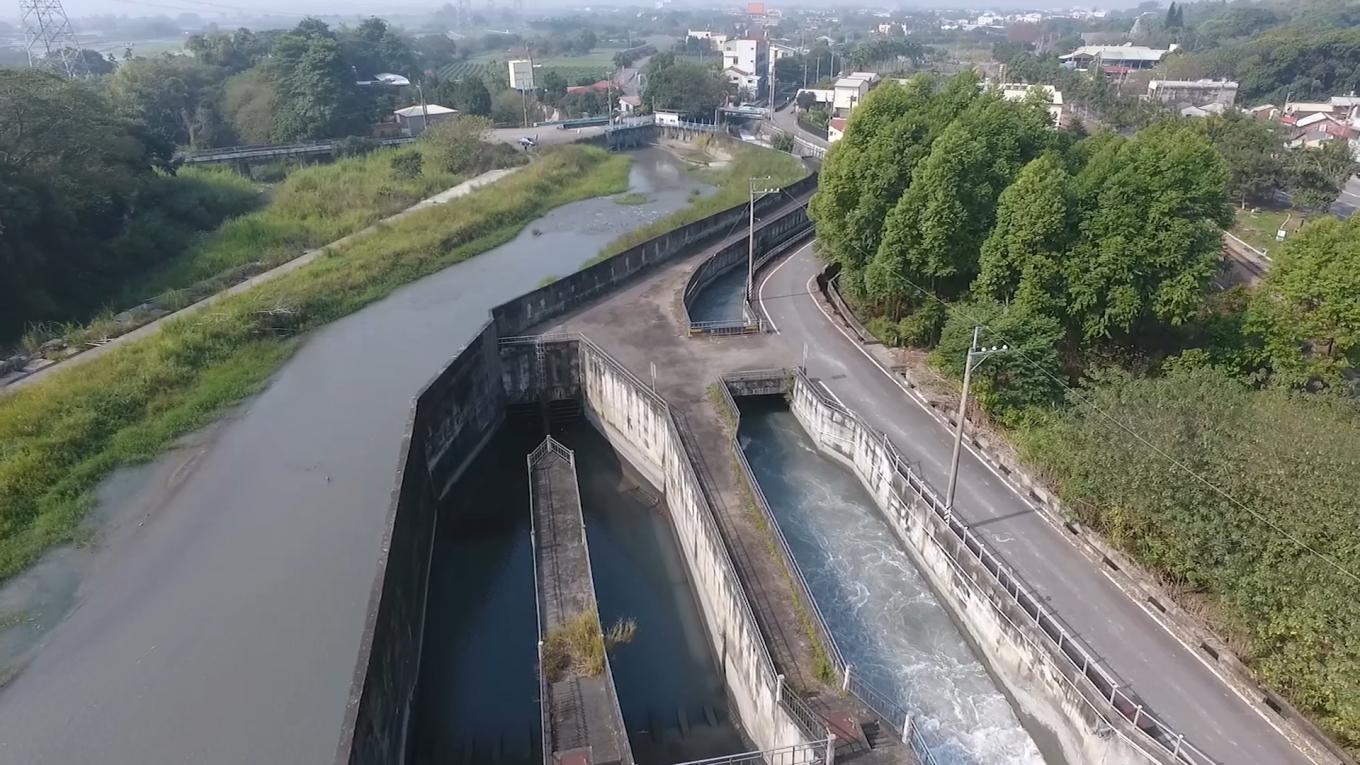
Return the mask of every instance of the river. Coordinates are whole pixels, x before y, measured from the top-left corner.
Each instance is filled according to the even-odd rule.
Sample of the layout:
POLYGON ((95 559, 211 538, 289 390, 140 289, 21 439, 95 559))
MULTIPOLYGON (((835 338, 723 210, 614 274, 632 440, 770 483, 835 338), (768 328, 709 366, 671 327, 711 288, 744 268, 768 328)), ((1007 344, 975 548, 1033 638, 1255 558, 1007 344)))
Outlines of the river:
POLYGON ((401 441, 412 396, 486 321, 490 307, 530 290, 545 279, 572 273, 612 239, 683 207, 697 184, 677 160, 656 149, 635 153, 629 191, 648 195, 643 205, 621 205, 606 197, 573 203, 549 212, 509 243, 400 289, 384 299, 312 333, 262 393, 144 467, 119 472, 105 482, 88 530, 94 544, 57 550, 0 591, 0 705, 0 759, 32 765, 79 762, 322 762, 333 758, 352 678, 401 441))

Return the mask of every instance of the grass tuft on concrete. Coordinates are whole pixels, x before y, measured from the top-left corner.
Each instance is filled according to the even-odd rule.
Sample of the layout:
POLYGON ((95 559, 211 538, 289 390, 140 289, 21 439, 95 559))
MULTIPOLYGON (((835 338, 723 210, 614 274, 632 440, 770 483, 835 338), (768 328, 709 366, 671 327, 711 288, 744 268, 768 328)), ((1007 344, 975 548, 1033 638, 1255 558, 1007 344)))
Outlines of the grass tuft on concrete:
POLYGON ((211 310, 168 322, 162 331, 0 399, 0 579, 14 575, 51 546, 73 540, 80 520, 93 504, 92 490, 113 468, 150 460, 177 437, 213 421, 222 411, 259 390, 297 346, 297 336, 378 300, 399 286, 476 255, 513 238, 529 221, 564 203, 625 190, 630 159, 594 148, 571 146, 548 152, 532 166, 449 205, 422 211, 393 224, 384 234, 335 248, 329 255, 251 291, 222 300, 211 310))
POLYGON ((606 651, 613 651, 617 646, 631 642, 636 634, 637 624, 635 618, 619 619, 606 631, 602 633, 594 603, 546 634, 543 649, 543 671, 548 681, 553 683, 577 677, 596 677, 604 671, 606 651))

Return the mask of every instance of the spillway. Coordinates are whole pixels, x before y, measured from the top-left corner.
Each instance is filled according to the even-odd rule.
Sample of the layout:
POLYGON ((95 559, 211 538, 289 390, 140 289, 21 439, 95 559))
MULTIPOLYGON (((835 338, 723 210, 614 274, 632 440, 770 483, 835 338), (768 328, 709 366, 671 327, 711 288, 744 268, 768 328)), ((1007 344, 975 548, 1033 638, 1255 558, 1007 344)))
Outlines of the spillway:
POLYGON ((846 659, 862 677, 916 716, 938 764, 985 765, 1045 763, 1045 757, 945 609, 941 606, 865 490, 851 473, 822 454, 779 398, 739 398, 742 413, 740 435, 743 448, 814 597, 846 659))

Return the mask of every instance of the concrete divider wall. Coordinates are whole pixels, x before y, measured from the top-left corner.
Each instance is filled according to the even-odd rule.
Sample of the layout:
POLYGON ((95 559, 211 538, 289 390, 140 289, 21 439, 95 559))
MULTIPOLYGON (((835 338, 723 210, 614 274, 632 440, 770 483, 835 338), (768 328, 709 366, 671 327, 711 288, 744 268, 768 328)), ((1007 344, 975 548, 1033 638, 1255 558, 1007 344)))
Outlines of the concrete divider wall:
POLYGON ((578 343, 571 341, 544 341, 540 349, 536 343, 519 343, 503 345, 499 351, 503 385, 509 404, 519 404, 539 401, 545 393, 548 400, 572 399, 579 395, 581 374, 579 368, 578 343))
MULTIPOLYGON (((791 410, 822 451, 848 466, 865 486, 938 595, 972 639, 1020 706, 1057 736, 1066 758, 1071 762, 1138 763, 1177 761, 1167 749, 1177 742, 1156 743, 1138 730, 1124 715, 1134 711, 1118 709, 1099 695, 1112 690, 1107 682, 1102 688, 1096 668, 1075 665, 1058 641, 1055 655, 1051 633, 1016 599, 1021 583, 1010 578, 1015 594, 1000 583, 1008 577, 987 569, 979 559, 980 541, 961 538, 922 496, 886 438, 817 392, 805 376, 796 375, 792 392, 791 410)), ((1188 745, 1180 752, 1186 761, 1195 763, 1188 745)), ((1143 714, 1144 726, 1152 722, 1150 715, 1143 714)))
POLYGON ((580 351, 582 390, 588 416, 621 454, 664 493, 666 505, 698 599, 707 630, 742 725, 761 750, 811 742, 777 699, 780 685, 762 637, 688 457, 667 405, 637 378, 595 346, 582 341, 580 351))
POLYGON ((357 765, 395 764, 406 762, 406 745, 419 668, 430 560, 440 498, 494 432, 503 416, 505 401, 494 327, 489 324, 420 392, 413 405, 391 502, 349 700, 335 762, 357 765))
MULTIPOLYGON (((747 205, 740 204, 655 237, 614 256, 493 308, 492 318, 500 337, 520 335, 534 326, 563 315, 612 290, 648 268, 691 250, 694 245, 720 235, 736 231, 747 222, 747 205)), ((756 216, 766 214, 784 204, 786 200, 782 195, 769 195, 756 203, 756 216)), ((796 196, 816 188, 817 176, 811 175, 786 187, 785 192, 796 196)))

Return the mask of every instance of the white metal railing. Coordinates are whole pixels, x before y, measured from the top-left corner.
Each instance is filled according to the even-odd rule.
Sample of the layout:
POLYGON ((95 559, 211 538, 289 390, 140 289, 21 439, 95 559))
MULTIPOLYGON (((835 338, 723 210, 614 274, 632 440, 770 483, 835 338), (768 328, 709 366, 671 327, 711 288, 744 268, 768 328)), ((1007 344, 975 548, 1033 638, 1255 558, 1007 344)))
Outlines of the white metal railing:
POLYGON ((813 742, 768 750, 748 752, 680 763, 676 765, 823 765, 825 758, 824 752, 829 743, 827 739, 813 742))
MULTIPOLYGON (((538 631, 537 650, 537 670, 539 685, 541 744, 545 760, 551 755, 553 748, 549 706, 550 700, 549 689, 543 662, 544 640, 544 629, 538 573, 535 569, 534 580, 534 594, 536 621, 538 631)), ((546 446, 546 441, 525 458, 530 477, 528 484, 531 528, 530 532, 531 550, 536 570, 538 557, 538 542, 534 514, 532 510, 534 499, 534 482, 532 478, 534 465, 542 456, 541 452, 546 446)))
MULTIPOLYGON (((959 578, 980 592, 1000 618, 1015 627, 1027 642, 1033 640, 984 589, 975 571, 964 570, 958 558, 964 553, 979 563, 988 576, 988 580, 1010 599, 1042 634, 1048 647, 1036 646, 1058 673, 1115 732, 1155 761, 1169 755, 1173 761, 1199 765, 1217 765, 1213 759, 1185 740, 1185 736, 1149 712, 1134 698, 1120 689, 1122 685, 1102 667, 1100 658, 1066 628, 1035 591, 991 549, 990 545, 950 512, 932 488, 916 474, 885 433, 875 429, 818 388, 800 369, 794 373, 819 402, 848 418, 864 437, 876 441, 892 463, 891 468, 920 503, 924 503, 929 511, 923 517, 954 539, 953 549, 933 534, 959 578), (1141 735, 1136 739, 1127 735, 1110 717, 1111 712, 1129 722, 1141 735), (1060 660, 1079 677, 1074 681, 1062 667, 1060 660), (1106 709, 1092 701, 1093 696, 1110 705, 1106 709), (1147 743, 1153 743, 1157 748, 1149 751, 1147 743)), ((918 505, 902 497, 909 508, 918 505)))

